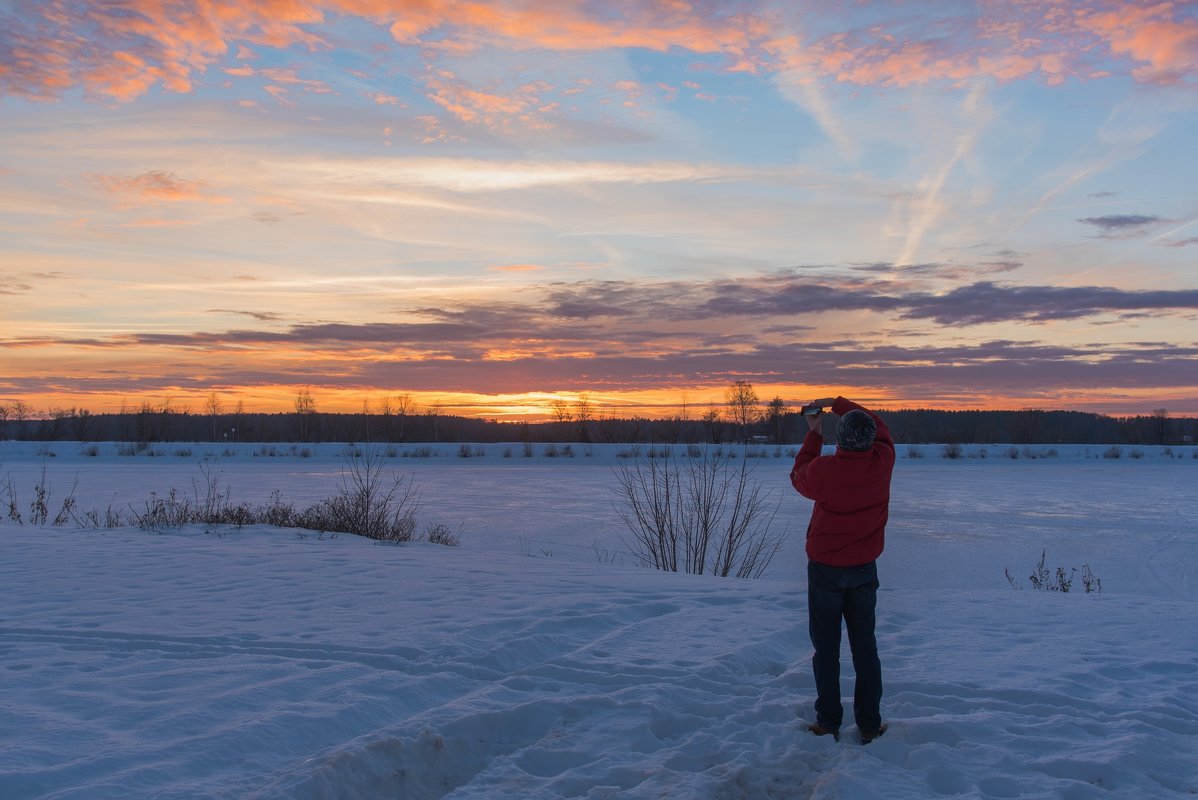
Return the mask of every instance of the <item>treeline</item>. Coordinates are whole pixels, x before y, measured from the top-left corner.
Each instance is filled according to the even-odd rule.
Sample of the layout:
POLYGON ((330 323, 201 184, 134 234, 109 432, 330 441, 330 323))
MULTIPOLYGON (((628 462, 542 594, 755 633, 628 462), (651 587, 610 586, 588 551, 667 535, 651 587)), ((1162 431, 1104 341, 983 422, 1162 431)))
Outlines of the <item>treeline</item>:
MULTIPOLYGON (((621 418, 591 414, 576 416, 559 413, 553 422, 506 422, 449 415, 430 410, 419 413, 331 413, 306 410, 284 413, 194 413, 188 410, 143 406, 139 411, 100 415, 77 409, 56 409, 43 416, 0 417, 0 440, 160 442, 376 442, 383 443, 474 442, 711 443, 753 442, 786 445, 800 442, 808 427, 799 413, 775 407, 756 415, 733 411, 726 415, 711 411, 698 418, 621 418)), ((952 443, 1184 445, 1198 443, 1198 417, 1170 417, 1164 410, 1141 416, 1119 417, 1072 411, 981 411, 904 410, 882 412, 898 443, 952 443)), ((825 433, 828 441, 834 441, 834 422, 829 416, 825 433)))

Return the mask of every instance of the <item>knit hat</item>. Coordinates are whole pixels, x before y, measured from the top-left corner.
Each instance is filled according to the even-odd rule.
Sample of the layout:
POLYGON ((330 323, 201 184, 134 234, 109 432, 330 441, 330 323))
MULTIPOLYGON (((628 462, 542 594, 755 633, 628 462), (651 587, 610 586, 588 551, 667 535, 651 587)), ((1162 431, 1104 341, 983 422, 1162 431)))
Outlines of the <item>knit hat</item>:
POLYGON ((869 450, 873 443, 876 435, 876 424, 873 418, 867 413, 858 409, 853 409, 843 416, 839 421, 837 428, 837 434, 840 448, 849 451, 864 451, 869 450))

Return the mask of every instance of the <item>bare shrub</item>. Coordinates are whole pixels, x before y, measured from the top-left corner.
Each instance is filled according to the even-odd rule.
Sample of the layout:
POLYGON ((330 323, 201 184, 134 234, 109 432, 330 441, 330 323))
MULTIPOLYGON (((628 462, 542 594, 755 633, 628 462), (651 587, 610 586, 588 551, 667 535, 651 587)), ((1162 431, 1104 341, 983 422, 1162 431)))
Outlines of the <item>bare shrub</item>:
POLYGON ((1118 459, 1122 457, 1123 451, 1121 447, 1117 446, 1110 446, 1103 454, 1103 458, 1110 459, 1118 459))
POLYGON ((963 450, 960 444, 956 443, 950 443, 944 445, 942 449, 942 457, 948 459, 960 459, 963 454, 963 450))
POLYGON ((258 511, 258 523, 278 527, 298 527, 299 516, 291 503, 287 503, 282 500, 280 491, 276 489, 271 494, 269 502, 258 511))
POLYGON ((198 521, 195 509, 188 498, 179 494, 173 487, 164 498, 153 491, 144 503, 144 511, 130 510, 133 523, 144 530, 158 531, 169 528, 175 528, 194 523, 198 521))
POLYGON ((690 459, 637 456, 615 468, 616 513, 632 533, 631 552, 642 564, 659 570, 747 578, 760 577, 785 540, 785 534, 774 534, 769 531, 780 504, 769 504, 773 493, 751 478, 753 470, 747 458, 734 463, 732 454, 711 450, 699 458, 690 459))
MULTIPOLYGON (((1057 566, 1055 572, 1046 567, 1046 550, 1043 549, 1041 557, 1028 579, 1034 590, 1067 593, 1072 589, 1078 569, 1073 567, 1068 571, 1063 567, 1057 566)), ((1082 582, 1085 593, 1102 592, 1101 580, 1095 576, 1087 562, 1081 569, 1082 582)), ((1016 589, 1021 588, 1010 572, 1009 568, 1004 568, 1004 573, 1011 586, 1016 589)))
MULTIPOLYGON (((75 495, 77 480, 62 501, 56 513, 51 516, 52 500, 52 487, 43 464, 40 477, 33 487, 33 497, 28 508, 28 525, 44 526, 48 524, 58 527, 79 517, 75 495)), ((5 474, 0 488, 3 492, 3 503, 6 515, 11 522, 20 525, 25 524, 25 518, 21 512, 21 505, 15 485, 10 475, 5 474)))
POLYGON ((908 446, 906 449, 906 456, 910 459, 919 459, 924 457, 924 453, 922 449, 916 446, 908 446))
POLYGON ((427 541, 431 543, 449 547, 460 547, 460 537, 456 534, 446 525, 442 523, 438 523, 429 526, 426 531, 425 537, 427 541))
POLYGON ((324 531, 350 533, 384 541, 399 542, 411 541, 416 527, 415 516, 421 506, 420 493, 409 478, 386 473, 383 455, 368 451, 360 457, 350 456, 343 467, 339 484, 334 494, 306 510, 302 516, 302 527, 324 531))

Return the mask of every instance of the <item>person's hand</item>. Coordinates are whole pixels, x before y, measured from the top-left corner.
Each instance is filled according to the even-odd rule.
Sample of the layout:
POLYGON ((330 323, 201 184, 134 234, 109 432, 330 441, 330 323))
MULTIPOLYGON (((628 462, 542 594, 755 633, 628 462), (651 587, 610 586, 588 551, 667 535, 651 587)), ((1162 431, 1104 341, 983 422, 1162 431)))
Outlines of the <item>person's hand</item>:
POLYGON ((834 396, 829 398, 825 398, 812 401, 811 405, 817 405, 821 407, 829 407, 833 405, 836 399, 834 396))
POLYGON ((818 413, 811 415, 804 415, 810 430, 814 432, 820 432, 822 421, 823 411, 819 411, 818 413))

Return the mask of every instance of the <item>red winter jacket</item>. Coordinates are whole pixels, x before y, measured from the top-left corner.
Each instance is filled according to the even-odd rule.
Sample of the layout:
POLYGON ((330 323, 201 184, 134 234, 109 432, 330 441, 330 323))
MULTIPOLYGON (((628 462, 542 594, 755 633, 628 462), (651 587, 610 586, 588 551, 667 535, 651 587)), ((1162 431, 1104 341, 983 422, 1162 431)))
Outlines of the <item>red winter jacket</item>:
POLYGON ((892 437, 886 425, 879 416, 842 397, 837 397, 831 411, 841 416, 854 409, 865 411, 876 421, 877 431, 874 443, 869 451, 848 451, 838 448, 833 455, 821 456, 823 436, 815 431, 809 432, 797 456, 790 476, 793 485, 799 493, 815 502, 807 533, 806 550, 809 559, 830 566, 856 566, 872 562, 882 553, 884 546, 884 530, 887 522, 891 477, 895 461, 895 451, 892 437))

